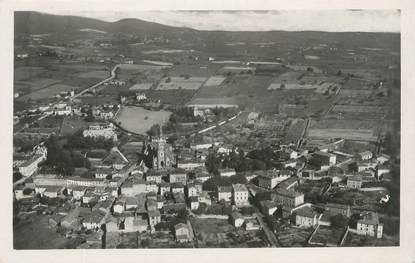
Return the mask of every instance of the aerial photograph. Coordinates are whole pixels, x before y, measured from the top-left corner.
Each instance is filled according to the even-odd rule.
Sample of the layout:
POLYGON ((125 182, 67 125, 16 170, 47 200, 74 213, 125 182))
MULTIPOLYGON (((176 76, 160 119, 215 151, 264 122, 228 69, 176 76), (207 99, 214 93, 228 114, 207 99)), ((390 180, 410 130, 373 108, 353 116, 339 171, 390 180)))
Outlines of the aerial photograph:
POLYGON ((63 249, 221 248, 355 247, 396 247, 400 245, 401 60, 400 10, 343 10, 200 11, 165 11, 97 12, 93 11, 65 12, 14 11, 13 117, 13 176, 8 185, 13 184, 13 249, 18 250, 63 249))

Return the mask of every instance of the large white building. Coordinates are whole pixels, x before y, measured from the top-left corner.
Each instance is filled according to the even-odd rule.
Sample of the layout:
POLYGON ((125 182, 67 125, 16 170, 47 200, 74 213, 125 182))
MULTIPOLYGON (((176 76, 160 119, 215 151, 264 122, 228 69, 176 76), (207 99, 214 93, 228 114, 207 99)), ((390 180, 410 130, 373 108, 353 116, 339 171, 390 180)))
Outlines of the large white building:
POLYGON ((248 190, 246 186, 242 184, 234 184, 232 185, 233 195, 233 199, 236 206, 239 207, 250 205, 249 204, 248 200, 249 194, 248 190))
POLYGON ((103 123, 101 124, 97 124, 89 126, 89 128, 83 131, 83 136, 86 137, 97 138, 102 137, 108 139, 112 139, 113 141, 117 141, 117 135, 114 130, 114 125, 111 123, 105 124, 107 123, 103 123))

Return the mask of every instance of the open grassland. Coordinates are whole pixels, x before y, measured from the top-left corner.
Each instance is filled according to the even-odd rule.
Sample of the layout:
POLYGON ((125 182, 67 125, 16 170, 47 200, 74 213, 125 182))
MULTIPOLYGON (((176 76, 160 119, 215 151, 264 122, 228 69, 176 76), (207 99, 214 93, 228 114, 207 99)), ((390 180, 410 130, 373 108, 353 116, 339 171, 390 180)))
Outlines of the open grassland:
POLYGON ((147 110, 141 107, 127 106, 122 108, 116 119, 117 122, 121 122, 120 126, 129 131, 139 134, 144 134, 155 124, 159 124, 167 122, 171 114, 171 112, 160 110, 162 111, 153 111, 147 110))

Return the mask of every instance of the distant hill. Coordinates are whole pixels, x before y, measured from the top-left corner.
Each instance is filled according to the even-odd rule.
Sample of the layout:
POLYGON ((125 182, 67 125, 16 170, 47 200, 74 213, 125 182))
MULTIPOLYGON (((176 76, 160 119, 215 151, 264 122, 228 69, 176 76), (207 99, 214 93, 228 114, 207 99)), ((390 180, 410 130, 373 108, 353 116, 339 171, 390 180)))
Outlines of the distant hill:
POLYGON ((14 13, 15 29, 15 34, 37 34, 54 33, 61 36, 65 34, 78 31, 85 28, 113 33, 161 35, 171 39, 180 39, 185 43, 197 43, 200 45, 207 45, 207 49, 220 50, 225 54, 230 47, 224 47, 224 43, 241 41, 249 43, 272 41, 278 43, 279 47, 286 45, 291 46, 307 46, 320 43, 334 43, 346 46, 350 48, 354 46, 366 47, 391 48, 395 50, 399 50, 400 44, 400 33, 341 32, 298 31, 297 32, 283 31, 237 32, 233 31, 204 31, 188 28, 184 28, 174 27, 132 18, 124 19, 114 22, 109 22, 83 17, 54 15, 43 13, 28 11, 18 11, 14 13))
POLYGON ((16 34, 34 34, 57 33, 64 33, 76 31, 86 28, 99 30, 111 33, 155 33, 170 32, 175 29, 188 31, 192 29, 177 28, 136 19, 124 19, 114 22, 108 22, 90 18, 75 16, 68 16, 54 15, 29 11, 17 11, 14 13, 15 31, 16 34))

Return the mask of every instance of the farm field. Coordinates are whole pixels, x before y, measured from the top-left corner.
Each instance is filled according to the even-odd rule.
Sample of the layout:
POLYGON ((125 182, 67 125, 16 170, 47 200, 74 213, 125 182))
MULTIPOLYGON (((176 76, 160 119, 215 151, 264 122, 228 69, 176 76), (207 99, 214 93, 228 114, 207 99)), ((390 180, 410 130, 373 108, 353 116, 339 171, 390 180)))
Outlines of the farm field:
POLYGON ((61 92, 67 92, 72 90, 76 90, 79 88, 72 86, 68 85, 59 83, 60 84, 54 84, 45 88, 37 90, 29 94, 27 94, 19 98, 21 100, 25 100, 29 99, 36 100, 44 99, 57 95, 61 92))
POLYGON ((307 130, 307 137, 320 139, 335 138, 343 138, 349 140, 372 141, 376 141, 377 137, 372 129, 335 129, 337 128, 323 129, 313 128, 307 130))
POLYGON ((43 73, 46 73, 47 71, 45 68, 36 66, 21 66, 23 67, 18 67, 14 69, 14 79, 15 81, 19 81, 28 80, 37 76, 43 73))
POLYGON ((128 89, 130 90, 147 90, 151 88, 152 87, 152 83, 137 83, 135 84, 128 89))
POLYGON ((166 67, 167 66, 150 65, 132 64, 121 64, 119 67, 120 70, 126 70, 137 71, 154 70, 160 70, 166 67))
POLYGON ((171 114, 171 112, 160 110, 162 111, 153 111, 147 110, 141 107, 127 106, 122 108, 116 119, 117 122, 121 122, 120 126, 129 131, 139 134, 143 134, 145 135, 148 130, 155 124, 159 124, 167 122, 171 114))
POLYGON ((61 80, 56 79, 44 78, 38 78, 34 77, 26 81, 16 81, 15 84, 15 90, 18 91, 23 89, 27 89, 31 91, 33 91, 41 89, 52 85, 60 82, 61 80))
POLYGON ((187 78, 181 77, 170 77, 166 78, 163 78, 160 82, 156 89, 159 90, 172 90, 180 89, 191 90, 195 90, 199 89, 206 80, 206 78, 200 77, 191 77, 187 78))
POLYGON ((110 72, 109 71, 99 70, 95 70, 91 71, 78 74, 77 77, 82 78, 89 78, 104 79, 109 77, 110 76, 110 72))

